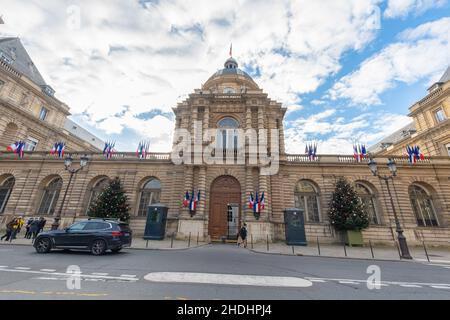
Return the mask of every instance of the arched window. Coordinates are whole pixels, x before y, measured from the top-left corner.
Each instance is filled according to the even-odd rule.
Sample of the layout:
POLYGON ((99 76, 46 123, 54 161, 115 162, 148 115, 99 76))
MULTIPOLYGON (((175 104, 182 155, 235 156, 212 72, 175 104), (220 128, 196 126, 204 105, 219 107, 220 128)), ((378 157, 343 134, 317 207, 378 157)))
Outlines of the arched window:
POLYGON ((140 197, 138 213, 139 216, 147 216, 147 209, 149 205, 158 203, 160 202, 161 188, 161 182, 157 179, 154 178, 147 181, 144 185, 140 192, 140 197))
POLYGON ((57 203, 62 186, 63 182, 61 178, 54 178, 44 189, 39 208, 38 213, 39 214, 49 215, 53 215, 55 211, 56 203, 57 203))
POLYGON ((230 87, 226 87, 225 89, 224 87, 223 93, 226 94, 235 94, 236 92, 236 90, 235 89, 230 87))
POLYGON ((238 130, 239 126, 238 122, 234 119, 230 117, 226 117, 219 121, 217 125, 218 129, 217 131, 217 135, 216 139, 217 143, 216 147, 221 150, 233 150, 237 149, 238 145, 238 130))
POLYGON ((414 213, 416 217, 418 226, 438 226, 438 220, 434 208, 433 201, 430 195, 421 187, 417 185, 412 185, 409 190, 410 199, 414 213))
POLYGON ((361 183, 356 183, 355 187, 357 194, 364 206, 364 209, 369 218, 369 222, 372 224, 378 224, 380 223, 378 218, 376 209, 375 204, 375 196, 370 188, 365 185, 361 183))
POLYGON ((16 141, 18 137, 17 138, 18 132, 18 126, 14 123, 8 123, 3 133, 2 137, 2 141, 4 141, 8 146, 16 141))
POLYGON ((94 187, 91 189, 90 193, 87 207, 86 212, 86 214, 89 214, 89 209, 91 205, 91 204, 95 202, 102 191, 108 186, 109 186, 110 179, 108 178, 103 178, 101 179, 95 183, 94 187))
POLYGON ((4 211, 8 202, 9 198, 14 186, 15 182, 15 178, 13 177, 8 177, 0 186, 0 213, 4 213, 4 211))
POLYGON ((307 181, 301 181, 297 183, 294 194, 295 200, 295 204, 296 208, 303 209, 304 211, 306 221, 311 222, 320 222, 319 205, 319 196, 317 191, 313 184, 307 181))

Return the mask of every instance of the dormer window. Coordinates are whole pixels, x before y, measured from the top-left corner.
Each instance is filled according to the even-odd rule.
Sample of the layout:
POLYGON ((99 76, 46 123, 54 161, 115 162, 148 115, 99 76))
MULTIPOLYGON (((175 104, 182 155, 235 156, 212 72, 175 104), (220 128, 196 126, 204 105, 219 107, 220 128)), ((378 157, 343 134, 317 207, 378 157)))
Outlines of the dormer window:
POLYGON ((47 118, 48 113, 48 109, 44 107, 41 107, 41 109, 39 115, 39 119, 43 121, 47 118))
POLYGON ((7 64, 11 64, 13 63, 13 59, 6 54, 2 51, 0 51, 0 60, 1 60, 7 63, 7 64))

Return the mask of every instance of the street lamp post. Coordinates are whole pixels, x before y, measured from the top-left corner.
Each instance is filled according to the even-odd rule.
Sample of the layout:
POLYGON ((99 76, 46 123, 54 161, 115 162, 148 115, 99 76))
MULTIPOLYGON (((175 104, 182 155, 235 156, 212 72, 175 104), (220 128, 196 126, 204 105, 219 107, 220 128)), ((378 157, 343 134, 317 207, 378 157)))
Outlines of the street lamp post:
POLYGON ((398 235, 398 240, 401 253, 401 259, 412 259, 411 255, 410 255, 408 247, 406 238, 403 234, 403 230, 400 224, 395 207, 392 195, 389 184, 389 180, 392 180, 392 183, 394 183, 394 179, 397 175, 397 168, 394 160, 389 158, 387 165, 391 173, 389 176, 385 175, 380 175, 377 168, 377 163, 371 158, 368 164, 369 167, 374 176, 376 176, 385 181, 389 196, 394 216, 396 227, 396 231, 398 235))
POLYGON ((56 216, 55 217, 51 227, 51 230, 57 230, 59 226, 63 208, 69 188, 72 181, 74 175, 83 169, 87 164, 89 159, 88 159, 86 155, 80 158, 80 167, 76 169, 72 168, 73 158, 69 155, 65 160, 64 162, 65 168, 70 174, 67 186, 60 206, 56 216))

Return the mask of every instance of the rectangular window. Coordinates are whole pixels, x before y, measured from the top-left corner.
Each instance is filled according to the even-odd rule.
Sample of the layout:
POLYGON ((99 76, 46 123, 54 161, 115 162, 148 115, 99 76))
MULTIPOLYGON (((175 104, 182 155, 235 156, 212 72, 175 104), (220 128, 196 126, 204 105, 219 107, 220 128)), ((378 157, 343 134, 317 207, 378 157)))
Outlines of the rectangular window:
POLYGON ((441 108, 440 108, 435 111, 435 116, 438 123, 441 122, 445 121, 446 120, 446 116, 443 109, 441 108))
POLYGON ((41 107, 40 113, 39 115, 39 119, 41 120, 45 120, 48 114, 48 109, 44 108, 46 107, 41 107))
POLYGON ((25 141, 25 145, 24 150, 27 151, 35 151, 38 143, 38 140, 34 139, 35 138, 28 137, 25 141))

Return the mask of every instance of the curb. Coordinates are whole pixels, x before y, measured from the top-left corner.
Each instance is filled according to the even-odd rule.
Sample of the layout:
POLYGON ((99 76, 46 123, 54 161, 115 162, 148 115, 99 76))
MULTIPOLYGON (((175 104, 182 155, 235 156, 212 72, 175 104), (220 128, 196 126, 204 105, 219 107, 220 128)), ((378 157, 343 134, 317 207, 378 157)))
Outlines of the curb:
MULTIPOLYGON (((415 260, 417 259, 407 260, 403 260, 397 259, 399 260, 388 259, 372 258, 350 257, 343 257, 319 255, 313 255, 303 254, 299 253, 294 255, 285 253, 273 252, 268 252, 258 251, 254 249, 247 249, 250 251, 254 253, 260 254, 273 255, 279 255, 283 256, 296 257, 300 256, 305 257, 313 257, 317 258, 336 259, 354 260, 371 261, 376 261, 397 262, 406 262, 421 263, 421 261, 415 260)), ((432 263, 432 261, 429 262, 432 263)))
MULTIPOLYGON (((150 250, 169 251, 179 251, 197 248, 209 245, 208 243, 204 243, 206 244, 191 246, 192 247, 174 248, 154 248, 148 247, 150 248, 132 247, 126 247, 123 249, 130 250, 150 250)), ((32 243, 28 243, 0 242, 0 245, 7 246, 13 245, 16 246, 28 246, 32 247, 33 245, 32 243)))

